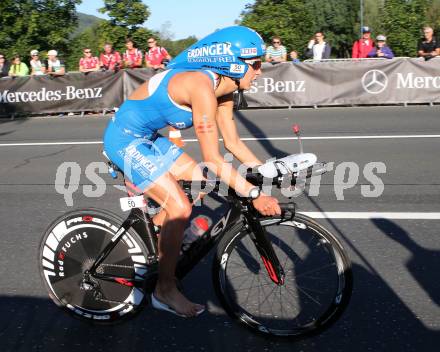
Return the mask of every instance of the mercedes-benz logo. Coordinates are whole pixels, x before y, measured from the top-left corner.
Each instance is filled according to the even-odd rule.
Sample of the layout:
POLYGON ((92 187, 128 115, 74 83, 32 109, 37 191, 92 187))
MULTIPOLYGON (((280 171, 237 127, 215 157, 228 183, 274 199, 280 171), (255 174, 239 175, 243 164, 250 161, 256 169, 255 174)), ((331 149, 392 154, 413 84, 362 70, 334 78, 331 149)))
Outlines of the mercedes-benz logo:
POLYGON ((384 72, 383 72, 379 70, 370 70, 365 73, 362 78, 362 85, 365 91, 371 94, 378 94, 385 90, 388 84, 388 79, 384 72))

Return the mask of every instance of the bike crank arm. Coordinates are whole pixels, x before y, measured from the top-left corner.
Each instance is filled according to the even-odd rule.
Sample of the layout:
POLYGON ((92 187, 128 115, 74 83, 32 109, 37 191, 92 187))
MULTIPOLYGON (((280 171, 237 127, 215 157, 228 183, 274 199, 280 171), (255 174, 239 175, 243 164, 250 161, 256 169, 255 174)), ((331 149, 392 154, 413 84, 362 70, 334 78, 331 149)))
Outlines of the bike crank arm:
POLYGON ((258 251, 262 259, 264 265, 271 280, 276 284, 280 286, 284 284, 285 274, 283 269, 273 248, 271 243, 267 237, 267 233, 257 217, 249 214, 247 217, 248 223, 255 237, 251 236, 258 251))

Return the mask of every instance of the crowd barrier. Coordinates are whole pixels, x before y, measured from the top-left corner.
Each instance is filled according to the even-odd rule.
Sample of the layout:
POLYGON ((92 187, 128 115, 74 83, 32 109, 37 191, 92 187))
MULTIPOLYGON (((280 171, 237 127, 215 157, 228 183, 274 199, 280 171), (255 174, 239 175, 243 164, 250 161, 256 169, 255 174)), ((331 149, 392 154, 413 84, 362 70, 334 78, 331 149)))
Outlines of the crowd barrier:
MULTIPOLYGON (((286 63, 263 65, 263 73, 245 95, 248 107, 277 107, 385 104, 440 103, 440 60, 423 61, 419 59, 400 58, 389 60, 364 60, 308 62, 298 64, 286 63)), ((0 116, 8 116, 22 114, 39 114, 111 110, 120 105, 138 85, 153 75, 154 71, 150 69, 122 70, 118 72, 69 73, 61 77, 35 76, 0 79, 0 116)))
POLYGON ((355 60, 346 61, 334 60, 295 64, 288 63, 272 65, 268 64, 264 65, 264 72, 254 85, 245 95, 248 107, 282 107, 349 105, 371 105, 421 103, 440 103, 440 60, 427 60, 412 58, 395 58, 397 59, 355 60))

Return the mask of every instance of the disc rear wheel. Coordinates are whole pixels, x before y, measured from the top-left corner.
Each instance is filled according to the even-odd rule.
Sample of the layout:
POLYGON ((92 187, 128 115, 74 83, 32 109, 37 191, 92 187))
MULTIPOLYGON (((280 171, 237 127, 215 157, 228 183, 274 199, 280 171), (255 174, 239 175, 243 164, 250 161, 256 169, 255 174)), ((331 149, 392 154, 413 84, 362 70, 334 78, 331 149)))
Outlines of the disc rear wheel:
POLYGON ((123 237, 96 271, 99 274, 109 275, 119 278, 119 282, 115 280, 110 281, 97 278, 87 274, 98 256, 115 235, 122 223, 121 219, 109 212, 90 209, 70 212, 64 215, 52 223, 47 230, 41 242, 39 264, 44 284, 48 290, 50 296, 55 303, 75 316, 89 320, 105 322, 110 322, 131 316, 137 312, 143 302, 145 295, 144 289, 139 285, 133 286, 130 281, 136 279, 140 284, 144 279, 148 270, 147 261, 148 254, 145 244, 137 233, 132 229, 127 230, 123 237))

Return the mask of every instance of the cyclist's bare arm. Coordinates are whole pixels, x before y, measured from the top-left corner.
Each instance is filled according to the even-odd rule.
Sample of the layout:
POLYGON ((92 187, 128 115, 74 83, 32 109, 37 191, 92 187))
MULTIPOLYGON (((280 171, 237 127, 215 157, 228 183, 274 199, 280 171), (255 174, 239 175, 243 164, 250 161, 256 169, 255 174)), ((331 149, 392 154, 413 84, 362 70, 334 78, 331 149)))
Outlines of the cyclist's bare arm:
POLYGON ((244 179, 231 164, 225 162, 220 152, 218 139, 219 135, 216 121, 216 117, 218 105, 217 100, 212 87, 212 82, 206 75, 202 74, 193 75, 194 78, 186 86, 186 91, 189 92, 190 103, 192 107, 194 128, 201 148, 202 157, 210 169, 227 184, 233 188, 241 195, 246 196, 254 186, 244 179))
POLYGON ((251 167, 263 164, 248 147, 241 141, 233 115, 233 100, 232 93, 218 99, 218 105, 216 117, 217 124, 223 137, 225 148, 229 151, 242 163, 251 167))

